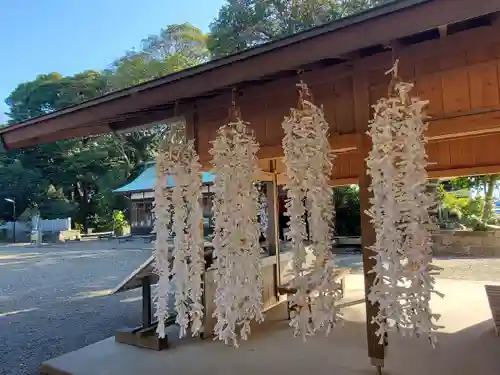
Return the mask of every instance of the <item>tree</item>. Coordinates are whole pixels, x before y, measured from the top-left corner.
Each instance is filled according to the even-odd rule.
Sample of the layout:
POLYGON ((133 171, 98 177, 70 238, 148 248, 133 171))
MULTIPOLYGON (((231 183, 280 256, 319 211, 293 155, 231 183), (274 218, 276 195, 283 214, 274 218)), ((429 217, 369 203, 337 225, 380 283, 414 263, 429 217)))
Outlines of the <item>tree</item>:
MULTIPOLYGON (((103 228, 111 228, 113 209, 122 209, 126 206, 123 197, 112 193, 113 189, 124 183, 130 175, 141 169, 144 163, 153 157, 165 130, 163 126, 159 125, 150 129, 117 135, 111 134, 83 139, 64 140, 0 154, 0 198, 15 198, 19 213, 33 207, 47 218, 69 215, 86 228, 91 225, 103 228)), ((165 75, 206 61, 209 55, 205 45, 206 37, 200 30, 188 24, 168 26, 158 34, 143 40, 140 51, 127 53, 124 57, 115 61, 110 69, 100 72, 90 70, 70 76, 63 76, 57 73, 42 74, 32 81, 20 84, 7 98, 9 125, 65 108, 102 95, 111 91, 123 88, 165 75)), ((0 204, 0 216, 10 218, 12 209, 2 200, 0 204)))
MULTIPOLYGON (((8 152, 4 156, 2 167, 3 175, 2 184, 8 186, 13 183, 17 189, 10 194, 15 196, 20 212, 28 208, 38 208, 43 217, 69 216, 74 214, 82 222, 86 222, 91 210, 91 197, 95 190, 91 182, 99 179, 112 167, 110 163, 117 163, 117 158, 100 157, 104 143, 96 141, 90 146, 86 140, 78 139, 45 144, 8 152), (16 179, 18 174, 31 177, 31 185, 16 179)), ((87 71, 67 78, 55 73, 39 76, 33 81, 20 84, 7 99, 10 122, 17 122, 48 113, 100 96, 106 91, 107 79, 96 71, 87 71)))
POLYGON ((221 8, 217 17, 210 25, 210 34, 208 40, 208 47, 213 57, 217 58, 241 51, 257 45, 285 37, 374 6, 387 2, 392 0, 228 0, 226 5, 221 8))
POLYGON ((9 118, 9 124, 16 123, 74 105, 86 100, 103 95, 107 89, 107 82, 106 77, 95 71, 89 70, 71 77, 64 77, 57 73, 39 75, 35 80, 20 84, 16 88, 7 98, 5 102, 9 107, 9 111, 7 114, 9 118))
POLYGON ((335 221, 335 227, 336 235, 343 236, 359 236, 361 233, 361 224, 359 189, 358 185, 348 185, 350 186, 339 187, 334 189, 335 209, 336 214, 335 221))
MULTIPOLYGON (((171 24, 157 34, 142 40, 140 51, 130 51, 113 63, 111 68, 104 72, 108 79, 109 87, 111 91, 128 87, 178 71, 195 66, 207 61, 210 55, 206 46, 207 36, 199 29, 188 23, 182 24, 171 24)), ((164 137, 165 126, 158 125, 147 129, 126 133, 112 139, 116 148, 122 151, 125 158, 130 160, 129 167, 131 171, 136 167, 141 168, 145 162, 151 159, 155 154, 160 141, 164 137)))
POLYGON ((491 175, 473 176, 453 179, 451 182, 452 186, 458 188, 463 188, 474 189, 484 194, 484 201, 483 206, 481 209, 482 216, 482 220, 485 222, 493 216, 494 212, 493 200, 494 196, 495 189, 497 189, 500 181, 500 175, 496 174, 491 175))
POLYGON ((157 34, 142 40, 140 51, 128 51, 123 57, 113 62, 111 68, 105 72, 109 79, 109 90, 115 90, 131 86, 181 70, 200 64, 208 60, 209 52, 206 46, 207 36, 199 29, 187 23, 170 25, 163 29, 157 34))

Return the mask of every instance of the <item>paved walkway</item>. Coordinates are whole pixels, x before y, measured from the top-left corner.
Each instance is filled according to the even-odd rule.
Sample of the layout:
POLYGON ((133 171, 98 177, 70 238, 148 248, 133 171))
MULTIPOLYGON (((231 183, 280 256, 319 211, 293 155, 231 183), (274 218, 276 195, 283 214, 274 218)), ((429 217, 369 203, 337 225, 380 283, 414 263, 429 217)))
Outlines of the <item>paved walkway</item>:
MULTIPOLYGON (((320 375, 359 375, 376 373, 367 358, 365 328, 365 306, 362 304, 344 309, 345 325, 336 327, 328 338, 321 335, 309 338, 305 344, 300 338, 294 338, 291 330, 283 320, 266 323, 254 330, 249 341, 244 343, 238 350, 210 340, 175 340, 176 332, 171 332, 172 344, 169 350, 156 352, 118 344, 110 339, 51 361, 47 364, 73 375, 126 375, 147 374, 151 375, 176 374, 204 375, 209 374, 227 374, 250 375, 258 374, 295 375, 309 374, 320 375)), ((432 304, 436 312, 444 314, 440 322, 446 327, 438 333, 439 347, 433 350, 426 340, 402 338, 396 335, 390 335, 384 374, 393 375, 500 375, 500 339, 493 334, 491 317, 485 296, 482 282, 440 279, 436 287, 447 295, 445 300, 436 299, 432 304)), ((362 293, 363 280, 361 275, 348 275, 347 294, 362 293)))

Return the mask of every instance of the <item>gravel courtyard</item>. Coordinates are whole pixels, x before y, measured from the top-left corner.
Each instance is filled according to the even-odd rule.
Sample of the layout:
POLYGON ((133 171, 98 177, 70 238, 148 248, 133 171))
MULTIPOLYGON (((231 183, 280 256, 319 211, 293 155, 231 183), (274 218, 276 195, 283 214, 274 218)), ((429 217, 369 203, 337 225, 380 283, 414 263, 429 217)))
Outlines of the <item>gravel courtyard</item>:
MULTIPOLYGON (((434 264, 443 268, 439 277, 445 279, 452 279, 478 281, 485 281, 483 282, 493 281, 500 282, 500 258, 496 258, 446 257, 434 258, 434 264)), ((340 266, 350 268, 352 273, 361 273, 363 268, 362 259, 361 254, 351 254, 347 255, 338 255, 337 260, 340 266)))
MULTIPOLYGON (((41 362, 74 350, 111 336, 117 328, 136 325, 141 321, 140 291, 134 291, 114 296, 108 294, 116 285, 151 255, 151 246, 138 241, 119 244, 115 240, 105 241, 95 241, 39 247, 0 246, 0 375, 36 375, 41 362)), ((483 281, 500 281, 500 259, 444 258, 436 259, 436 264, 444 268, 441 278, 483 281)), ((338 255, 339 265, 351 267, 354 273, 362 272, 361 254, 338 255)))
POLYGON ((98 341, 113 335, 116 329, 125 326, 136 326, 141 320, 140 290, 112 296, 107 294, 123 279, 151 255, 151 248, 141 242, 119 244, 114 240, 107 241, 90 241, 60 245, 38 247, 24 246, 0 246, 0 375, 38 374, 40 362, 98 341))

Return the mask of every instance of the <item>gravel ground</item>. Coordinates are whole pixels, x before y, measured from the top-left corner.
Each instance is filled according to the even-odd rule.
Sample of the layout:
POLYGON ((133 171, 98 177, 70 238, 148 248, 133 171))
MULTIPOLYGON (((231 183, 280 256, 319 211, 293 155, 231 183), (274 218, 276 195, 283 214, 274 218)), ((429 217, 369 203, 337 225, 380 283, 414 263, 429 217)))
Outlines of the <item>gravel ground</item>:
MULTIPOLYGON (((151 255, 151 247, 139 242, 130 242, 119 244, 115 241, 91 241, 85 242, 41 247, 21 246, 0 246, 0 375, 37 375, 40 363, 46 360, 77 349, 113 335, 116 329, 126 326, 137 326, 141 319, 140 291, 136 290, 119 295, 109 295, 109 291, 151 255)), ((440 278, 487 281, 500 281, 500 259, 448 258, 438 258, 435 263, 444 268, 440 278)), ((362 259, 360 253, 337 256, 340 266, 350 267, 354 273, 362 272, 362 259)))
POLYGON ((111 336, 117 328, 138 325, 141 320, 140 290, 136 290, 118 295, 108 295, 124 278, 151 255, 151 249, 147 249, 143 243, 129 243, 119 244, 115 241, 95 241, 39 247, 23 246, 0 246, 0 375, 37 374, 41 362, 87 345, 111 336))
MULTIPOLYGON (((464 280, 485 281, 500 281, 500 258, 482 258, 462 257, 458 258, 454 257, 439 257, 434 259, 434 264, 443 268, 440 274, 439 278, 464 280)), ((361 253, 356 254, 338 255, 337 258, 339 265, 343 267, 349 267, 353 273, 361 273, 363 268, 361 253)))

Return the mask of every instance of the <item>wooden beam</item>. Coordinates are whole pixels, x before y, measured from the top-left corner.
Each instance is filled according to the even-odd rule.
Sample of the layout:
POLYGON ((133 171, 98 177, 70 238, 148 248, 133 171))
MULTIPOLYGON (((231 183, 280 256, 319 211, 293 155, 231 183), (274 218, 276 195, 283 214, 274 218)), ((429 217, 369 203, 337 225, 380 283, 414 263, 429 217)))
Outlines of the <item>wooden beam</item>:
MULTIPOLYGON (((359 178, 357 177, 349 177, 347 178, 331 179, 330 182, 330 186, 335 187, 350 185, 354 184, 355 185, 359 183, 359 178)), ((278 174, 277 175, 277 184, 280 185, 284 185, 286 184, 288 180, 286 174, 282 173, 278 174)))
MULTIPOLYGON (((338 154, 343 153, 355 151, 359 149, 361 141, 361 134, 350 133, 352 134, 345 134, 333 136, 329 138, 332 149, 333 152, 338 154)), ((281 144, 270 146, 261 146, 261 147, 257 155, 260 159, 268 159, 279 158, 283 157, 283 149, 281 144)))
POLYGON ((261 172, 256 176, 255 180, 263 182, 273 182, 274 180, 274 173, 266 172, 261 172))
POLYGON ((349 177, 351 178, 346 178, 332 179, 330 183, 331 186, 333 187, 337 187, 349 185, 354 185, 359 184, 359 178, 357 177, 349 177))
POLYGON ((0 131, 0 135, 8 146, 30 139, 33 145, 36 137, 43 140, 52 133, 69 129, 75 130, 83 125, 110 122, 128 112, 135 112, 182 100, 189 101, 208 93, 233 87, 266 75, 271 75, 284 70, 295 69, 305 64, 340 55, 387 41, 404 37, 445 24, 488 14, 500 10, 499 0, 465 0, 443 1, 403 0, 347 19, 341 20, 282 40, 173 74, 132 88, 115 92, 103 97, 48 115, 19 124, 0 131))
MULTIPOLYGON (((410 45, 402 46, 398 54, 401 61, 414 60, 420 61, 458 52, 467 50, 472 46, 476 47, 483 46, 485 47, 493 43, 497 42, 498 38, 499 25, 494 23, 490 26, 485 26, 446 36, 446 39, 434 39, 410 45)), ((356 62, 363 69, 372 70, 387 69, 390 63, 391 57, 391 52, 385 52, 366 57, 356 62)))
MULTIPOLYGON (((496 107, 485 110, 471 111, 463 113, 457 113, 444 117, 429 119, 429 128, 426 135, 430 141, 442 140, 465 137, 500 132, 500 107, 496 107)), ((63 130, 44 137, 39 142, 51 142, 61 139, 69 139, 77 136, 96 135, 105 132, 109 132, 110 128, 105 124, 96 125, 70 130, 63 130)), ((330 140, 334 153, 344 153, 358 150, 360 146, 361 134, 352 133, 342 135, 332 136, 330 140)), ((262 146, 258 153, 259 159, 279 158, 283 156, 282 144, 268 146, 262 146)), ((7 143, 7 147, 25 147, 33 144, 33 138, 16 141, 16 142, 7 143)), ((186 123, 189 128, 191 121, 197 121, 197 112, 186 113, 186 123)), ((367 119, 366 114, 356 121, 357 126, 361 127, 361 122, 367 119)))
MULTIPOLYGON (((271 161, 274 159, 259 159, 257 162, 260 169, 265 173, 270 173, 271 171, 271 161)), ((272 179, 271 180, 272 182, 272 179)))
POLYGON ((329 138, 329 139, 333 152, 338 154, 343 153, 359 150, 361 143, 362 136, 359 134, 354 133, 350 134, 346 134, 333 136, 329 138))
POLYGON ((473 111, 464 113, 460 113, 440 118, 429 119, 429 127, 426 135, 429 140, 433 141, 473 136, 498 132, 500 132, 500 108, 491 108, 487 110, 473 111))
POLYGON ((446 24, 438 27, 440 38, 445 38, 448 34, 448 25, 446 24))
POLYGON ((461 168, 442 170, 428 171, 428 175, 430 179, 439 178, 450 178, 468 176, 474 176, 492 174, 500 174, 500 165, 493 165, 491 166, 485 166, 475 167, 461 168))
POLYGON ((288 179, 287 178, 286 174, 282 173, 278 174, 277 175, 277 184, 280 185, 284 185, 286 184, 288 179))
MULTIPOLYGON (((374 282, 375 274, 370 272, 374 266, 376 261, 372 257, 376 254, 368 248, 375 243, 376 234, 370 218, 366 213, 370 206, 369 201, 373 193, 369 189, 371 182, 370 177, 364 172, 359 179, 360 204, 361 218, 361 231, 363 254, 363 268, 365 285, 366 325, 368 352, 372 365, 380 369, 384 366, 385 350, 385 346, 379 343, 379 339, 376 333, 378 326, 372 322, 372 318, 378 314, 380 305, 371 303, 367 297, 374 282)), ((371 140, 367 137, 363 137, 362 150, 361 150, 363 157, 366 157, 371 147, 371 140)), ((366 171, 366 162, 364 169, 366 171)))
POLYGON ((79 128, 70 130, 64 130, 41 137, 40 138, 36 136, 29 139, 25 138, 19 140, 14 142, 5 143, 5 147, 8 149, 17 148, 29 147, 35 144, 46 143, 54 142, 58 140, 64 140, 82 137, 89 137, 96 136, 100 135, 104 133, 110 133, 111 131, 107 124, 97 124, 95 125, 87 126, 83 126, 79 128))

